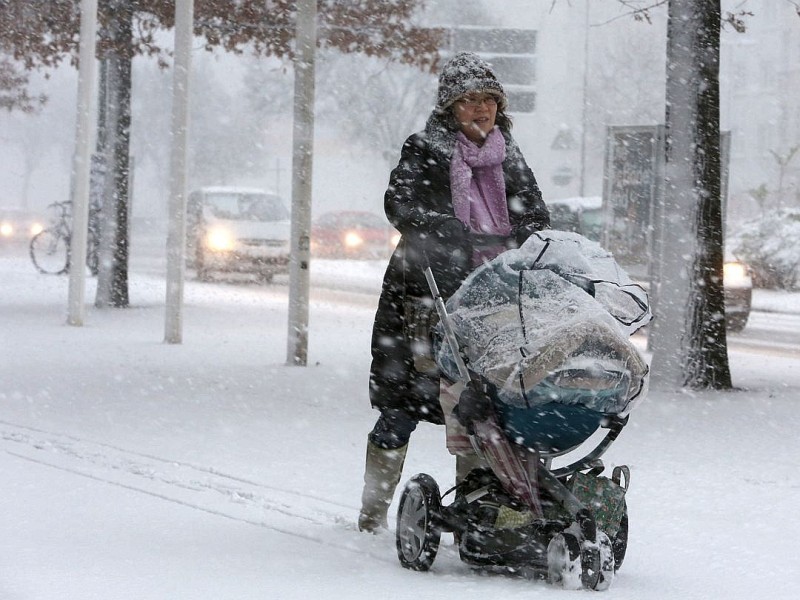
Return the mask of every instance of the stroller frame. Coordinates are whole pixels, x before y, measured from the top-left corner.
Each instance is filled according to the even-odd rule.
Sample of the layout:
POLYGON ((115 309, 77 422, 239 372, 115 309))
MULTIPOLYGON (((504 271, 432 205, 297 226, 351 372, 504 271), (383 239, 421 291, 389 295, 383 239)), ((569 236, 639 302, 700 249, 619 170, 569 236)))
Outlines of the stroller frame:
MULTIPOLYGON (((628 519, 624 498, 620 522, 612 539, 599 528, 594 512, 570 490, 569 481, 577 472, 596 477, 605 469, 600 458, 617 438, 628 421, 628 417, 608 416, 599 427, 609 430, 595 448, 582 458, 558 469, 552 469, 552 459, 575 449, 537 455, 537 479, 542 503, 556 510, 557 516, 538 517, 518 528, 496 530, 478 501, 491 488, 497 491, 499 483, 490 469, 475 469, 461 482, 446 492, 444 497, 455 491, 455 499, 450 505, 443 505, 443 497, 434 478, 424 473, 417 474, 408 481, 401 494, 397 515, 396 543, 399 562, 406 568, 422 571, 429 570, 435 559, 443 532, 453 533, 462 560, 475 566, 497 567, 528 573, 568 589, 604 590, 609 588, 624 558, 627 547, 628 519)), ((461 382, 465 384, 475 377, 464 363, 453 327, 432 272, 429 266, 425 273, 445 335, 456 362, 461 382)), ((630 483, 627 467, 616 467, 612 479, 624 492, 630 483)), ((514 504, 514 497, 508 496, 509 503, 514 504)))

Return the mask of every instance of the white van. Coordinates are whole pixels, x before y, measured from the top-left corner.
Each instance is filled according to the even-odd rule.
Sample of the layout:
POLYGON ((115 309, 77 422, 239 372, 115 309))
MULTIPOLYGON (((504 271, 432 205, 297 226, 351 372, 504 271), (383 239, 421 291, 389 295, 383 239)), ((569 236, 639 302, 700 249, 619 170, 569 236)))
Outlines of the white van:
POLYGON ((268 283, 276 273, 288 273, 290 246, 290 214, 279 195, 260 189, 239 187, 206 187, 190 192, 187 206, 187 258, 189 265, 195 268, 199 279, 208 280, 212 272, 231 273, 251 273, 268 283))

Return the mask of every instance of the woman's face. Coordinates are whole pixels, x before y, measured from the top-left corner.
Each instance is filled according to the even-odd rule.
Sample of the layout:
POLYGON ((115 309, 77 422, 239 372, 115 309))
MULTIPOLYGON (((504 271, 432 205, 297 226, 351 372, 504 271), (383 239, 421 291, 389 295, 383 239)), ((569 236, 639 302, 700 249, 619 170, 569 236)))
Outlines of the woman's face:
POLYGON ((491 94, 474 92, 465 95, 454 102, 454 115, 462 131, 467 138, 478 145, 482 145, 488 135, 494 127, 497 113, 497 97, 491 94))

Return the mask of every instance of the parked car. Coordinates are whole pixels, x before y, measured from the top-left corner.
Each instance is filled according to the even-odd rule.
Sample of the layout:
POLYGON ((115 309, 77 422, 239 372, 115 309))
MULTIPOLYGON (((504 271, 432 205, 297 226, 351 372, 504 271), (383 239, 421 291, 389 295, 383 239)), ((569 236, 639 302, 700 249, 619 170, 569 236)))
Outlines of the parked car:
MULTIPOLYGON (((575 197, 548 202, 551 220, 551 227, 555 229, 576 232, 602 244, 604 224, 601 197, 575 197)), ((746 264, 731 256, 726 256, 724 264, 724 287, 726 319, 728 330, 732 332, 738 332, 744 329, 750 314, 752 298, 752 280, 749 268, 746 264)))
POLYGON ((556 200, 548 203, 551 221, 551 228, 559 230, 576 232, 593 241, 600 242, 603 234, 602 198, 598 196, 590 197, 575 197, 556 200))
POLYGON ((270 281, 275 274, 288 272, 290 249, 290 214, 280 196, 260 189, 236 187, 205 187, 190 193, 187 205, 187 257, 190 265, 195 268, 199 279, 208 280, 213 272, 254 274, 264 281, 270 281))
POLYGON ((339 258, 383 258, 390 255, 399 241, 400 234, 390 226, 386 219, 374 213, 365 211, 333 211, 322 215, 313 222, 311 234, 311 249, 313 254, 320 257, 339 258))
POLYGON ((28 243, 33 236, 41 232, 47 223, 46 219, 36 212, 18 209, 12 209, 0 208, 0 243, 14 243, 21 242, 28 243))

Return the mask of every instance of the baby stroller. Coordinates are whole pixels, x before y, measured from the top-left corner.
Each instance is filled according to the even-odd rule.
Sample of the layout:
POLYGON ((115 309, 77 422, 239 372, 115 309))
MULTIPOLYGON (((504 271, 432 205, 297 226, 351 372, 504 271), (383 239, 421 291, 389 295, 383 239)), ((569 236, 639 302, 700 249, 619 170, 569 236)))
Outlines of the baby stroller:
POLYGON ((600 458, 627 424, 630 411, 646 394, 648 367, 628 338, 651 319, 646 295, 599 245, 577 234, 549 230, 535 234, 519 249, 507 251, 474 271, 444 306, 430 269, 425 270, 440 321, 434 329, 434 357, 443 377, 440 398, 446 421, 448 451, 477 465, 444 496, 454 493, 454 500, 446 506, 435 479, 423 472, 410 479, 401 494, 397 516, 396 539, 398 558, 405 568, 428 571, 436 556, 442 532, 453 532, 461 559, 469 564, 527 572, 569 589, 607 590, 622 563, 627 547, 628 521, 625 494, 631 479, 627 467, 616 467, 607 478, 600 458), (471 403, 484 402, 480 420, 463 421, 459 409, 466 406, 466 388, 471 403), (554 458, 580 452, 580 458, 560 468, 553 468, 554 458))

